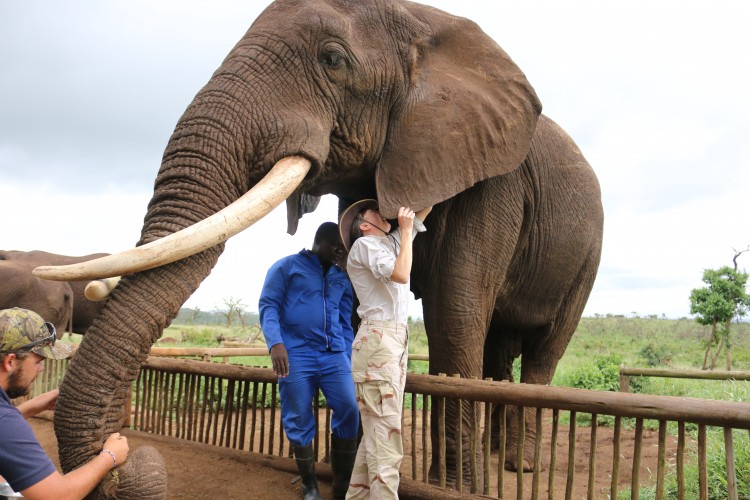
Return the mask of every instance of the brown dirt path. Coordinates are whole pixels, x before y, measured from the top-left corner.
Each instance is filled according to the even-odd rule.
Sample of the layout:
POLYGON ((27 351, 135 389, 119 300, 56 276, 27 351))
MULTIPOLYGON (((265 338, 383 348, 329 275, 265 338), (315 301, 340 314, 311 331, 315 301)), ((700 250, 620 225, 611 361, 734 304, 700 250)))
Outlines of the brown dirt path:
MULTIPOLYGON (((262 464, 256 453, 251 457, 248 453, 172 438, 151 435, 125 429, 121 433, 127 437, 131 451, 140 446, 153 446, 161 453, 165 460, 168 474, 168 499, 237 499, 260 500, 291 499, 301 498, 300 482, 291 483, 297 476, 262 464)), ((46 419, 32 418, 30 423, 42 445, 59 468, 58 453, 52 422, 46 419)), ((326 498, 330 498, 330 484, 320 481, 321 494, 326 498)))

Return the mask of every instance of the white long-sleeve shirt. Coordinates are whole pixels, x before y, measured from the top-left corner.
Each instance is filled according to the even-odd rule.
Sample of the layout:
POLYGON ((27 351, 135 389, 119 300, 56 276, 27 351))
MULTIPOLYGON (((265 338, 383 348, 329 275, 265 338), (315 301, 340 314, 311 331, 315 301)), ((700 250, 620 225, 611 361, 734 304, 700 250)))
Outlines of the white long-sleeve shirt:
MULTIPOLYGON (((358 238, 352 245, 347 261, 347 271, 360 304, 356 311, 362 320, 379 320, 406 323, 408 318, 408 305, 410 294, 409 281, 405 284, 395 283, 391 279, 401 240, 400 230, 398 228, 388 235, 368 235, 358 238)), ((416 235, 418 231, 413 231, 412 240, 416 235)))

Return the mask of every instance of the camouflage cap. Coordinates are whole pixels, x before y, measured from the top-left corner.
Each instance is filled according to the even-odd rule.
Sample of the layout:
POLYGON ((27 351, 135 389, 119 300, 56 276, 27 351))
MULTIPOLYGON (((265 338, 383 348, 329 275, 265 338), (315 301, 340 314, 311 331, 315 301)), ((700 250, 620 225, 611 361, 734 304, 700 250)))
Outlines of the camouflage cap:
POLYGON ((25 352, 33 352, 45 358, 56 359, 63 359, 70 356, 71 350, 67 345, 55 342, 55 328, 51 323, 47 323, 36 313, 27 309, 17 308, 0 310, 0 353, 25 352))

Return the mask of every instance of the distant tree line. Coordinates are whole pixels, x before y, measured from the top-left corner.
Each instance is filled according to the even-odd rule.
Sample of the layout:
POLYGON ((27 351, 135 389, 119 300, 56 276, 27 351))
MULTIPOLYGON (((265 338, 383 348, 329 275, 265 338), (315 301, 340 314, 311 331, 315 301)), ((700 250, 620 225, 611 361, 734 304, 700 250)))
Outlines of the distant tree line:
POLYGON ((230 326, 243 326, 254 325, 259 323, 259 317, 258 313, 234 309, 230 311, 228 308, 215 309, 211 311, 203 311, 199 308, 181 308, 174 322, 181 324, 212 325, 230 326))

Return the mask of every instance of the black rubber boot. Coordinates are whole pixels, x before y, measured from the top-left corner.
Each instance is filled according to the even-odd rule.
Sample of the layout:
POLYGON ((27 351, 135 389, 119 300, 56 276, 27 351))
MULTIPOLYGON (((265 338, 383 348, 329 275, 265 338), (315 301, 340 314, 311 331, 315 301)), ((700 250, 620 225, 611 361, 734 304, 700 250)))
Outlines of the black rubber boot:
POLYGON ((294 454, 298 470, 301 476, 303 500, 323 500, 319 491, 313 458, 313 450, 311 445, 307 446, 294 446, 294 454))
POLYGON ((331 436, 331 464, 333 477, 332 484, 332 498, 336 500, 344 499, 348 490, 357 450, 357 439, 341 439, 331 436))

